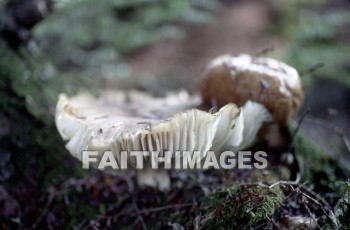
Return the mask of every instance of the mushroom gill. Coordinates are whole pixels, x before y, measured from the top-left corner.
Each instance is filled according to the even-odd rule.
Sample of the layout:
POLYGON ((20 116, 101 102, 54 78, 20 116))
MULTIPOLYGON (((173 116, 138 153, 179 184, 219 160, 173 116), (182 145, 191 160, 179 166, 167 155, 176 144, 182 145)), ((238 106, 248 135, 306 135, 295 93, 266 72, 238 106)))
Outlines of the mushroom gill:
MULTIPOLYGON (((190 96, 183 92, 162 98, 155 98, 140 92, 105 92, 97 99, 85 93, 70 98, 65 95, 60 95, 56 110, 56 125, 63 139, 68 141, 66 147, 72 155, 82 161, 82 152, 89 150, 97 151, 100 159, 105 151, 112 151, 116 158, 120 161, 118 153, 125 151, 156 151, 160 152, 169 151, 173 153, 177 151, 200 151, 200 157, 203 158, 211 147, 221 114, 212 114, 192 108, 200 103, 198 96, 190 96)), ((138 183, 157 187, 163 190, 169 188, 170 184, 169 176, 161 170, 149 170, 150 165, 146 165, 144 170, 138 170, 138 183)), ((136 167, 134 158, 127 161, 132 167, 136 167)), ((152 154, 147 157, 152 159, 152 154)))

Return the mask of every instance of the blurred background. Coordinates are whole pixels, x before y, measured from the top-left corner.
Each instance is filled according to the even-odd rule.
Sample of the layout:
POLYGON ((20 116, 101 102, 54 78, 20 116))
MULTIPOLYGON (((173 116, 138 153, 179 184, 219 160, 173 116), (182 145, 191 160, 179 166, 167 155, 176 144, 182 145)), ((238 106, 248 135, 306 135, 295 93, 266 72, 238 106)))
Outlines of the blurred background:
MULTIPOLYGON (((306 99, 304 110, 311 109, 301 125, 302 132, 332 157, 339 159, 344 167, 350 169, 349 144, 344 134, 350 136, 350 7, 349 1, 314 0, 310 1, 302 0, 291 1, 271 0, 230 1, 182 0, 174 1, 144 0, 0 0, 0 216, 6 226, 36 227, 43 220, 40 216, 53 187, 71 178, 83 178, 86 174, 67 152, 54 126, 54 112, 58 94, 63 93, 73 94, 79 91, 98 93, 98 89, 137 89, 151 92, 157 96, 171 90, 185 89, 193 93, 197 91, 198 80, 205 66, 212 58, 225 53, 246 53, 252 55, 271 50, 264 55, 282 60, 298 70, 305 85, 306 99)), ((58 226, 76 225, 97 214, 92 211, 87 214, 78 208, 78 203, 75 208, 70 207, 71 213, 60 222, 54 214, 44 220, 58 226)))

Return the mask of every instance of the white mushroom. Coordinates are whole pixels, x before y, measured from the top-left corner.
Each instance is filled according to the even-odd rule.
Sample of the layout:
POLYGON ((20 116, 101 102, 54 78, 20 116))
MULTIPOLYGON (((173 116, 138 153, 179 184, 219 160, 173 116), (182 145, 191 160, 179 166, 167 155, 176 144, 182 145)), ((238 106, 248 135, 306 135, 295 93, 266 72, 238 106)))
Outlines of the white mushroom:
POLYGON ((264 106, 258 103, 250 101, 247 101, 245 105, 238 110, 237 106, 231 103, 223 107, 219 110, 218 114, 220 114, 220 119, 216 133, 213 142, 212 149, 216 154, 220 154, 222 151, 227 150, 236 151, 244 149, 254 142, 257 133, 261 127, 265 122, 271 122, 273 119, 271 115, 264 106), (235 108, 240 112, 235 112, 235 108))
MULTIPOLYGON (((199 104, 199 97, 191 97, 184 93, 173 95, 163 98, 154 98, 146 94, 138 92, 125 93, 121 92, 109 92, 102 95, 97 99, 87 94, 83 94, 70 98, 64 95, 60 95, 56 110, 56 125, 63 139, 68 141, 66 147, 74 157, 82 161, 82 151, 87 150, 98 151, 100 158, 105 150, 112 150, 118 159, 117 153, 124 151, 162 151, 167 150, 172 152, 185 150, 190 151, 198 150, 203 158, 210 148, 216 131, 220 116, 195 109, 190 109, 199 104)), ((149 169, 149 164, 145 169, 138 172, 138 183, 145 185, 156 186, 162 190, 169 188, 170 184, 169 176, 161 170, 154 171, 149 169)), ((129 163, 135 166, 135 162, 131 160, 129 163)))
MULTIPOLYGON (((239 150, 251 143, 263 122, 271 120, 271 116, 261 104, 250 102, 240 109, 236 105, 229 103, 214 114, 194 108, 200 104, 201 100, 196 96, 190 96, 186 93, 182 92, 162 98, 154 98, 145 93, 137 92, 104 92, 98 99, 86 93, 69 98, 65 95, 60 95, 56 110, 56 125, 63 139, 68 141, 66 147, 73 156, 83 161, 82 152, 88 150, 97 151, 97 163, 101 159, 106 151, 111 151, 120 165, 122 158, 121 152, 128 160, 128 164, 136 169, 137 163, 135 158, 128 155, 132 151, 146 151, 151 154, 145 156, 148 160, 144 168, 138 171, 138 184, 157 187, 161 190, 167 190, 170 186, 170 179, 163 164, 156 171, 152 167, 152 161, 157 157, 151 151, 155 151, 162 156, 166 150, 173 154, 177 151, 188 151, 192 153, 199 150, 200 155, 198 161, 203 160, 210 149, 219 154, 226 149, 239 150)), ((98 163, 92 165, 98 168, 98 163)), ((114 170, 108 169, 114 172, 123 172, 114 170)))

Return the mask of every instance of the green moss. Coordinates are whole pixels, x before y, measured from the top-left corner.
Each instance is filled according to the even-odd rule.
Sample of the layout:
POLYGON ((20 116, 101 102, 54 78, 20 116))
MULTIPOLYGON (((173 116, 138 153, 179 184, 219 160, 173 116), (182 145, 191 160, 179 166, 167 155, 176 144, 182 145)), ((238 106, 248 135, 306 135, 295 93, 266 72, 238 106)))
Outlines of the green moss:
POLYGON ((341 199, 340 199, 335 211, 335 214, 339 221, 341 225, 342 229, 350 229, 350 182, 345 182, 341 183, 343 190, 341 199))
POLYGON ((326 192, 337 191, 339 190, 339 186, 337 182, 345 179, 344 170, 339 164, 336 159, 333 159, 329 154, 325 154, 322 150, 319 149, 313 144, 302 136, 303 135, 298 134, 295 138, 294 147, 294 151, 298 161, 303 180, 315 185, 315 191, 322 191, 326 192))
POLYGON ((262 221, 269 220, 282 204, 285 198, 283 193, 278 186, 271 189, 257 185, 250 186, 235 186, 218 191, 213 194, 204 200, 201 206, 203 211, 202 216, 204 216, 202 223, 203 223, 203 229, 229 229, 241 227, 242 228, 248 228, 262 221))
MULTIPOLYGON (((304 71, 309 69, 317 64, 321 63, 325 64, 320 71, 313 73, 312 76, 303 76, 303 80, 306 86, 310 86, 313 82, 319 78, 325 78, 334 80, 344 84, 350 88, 350 81, 348 77, 348 70, 350 49, 346 42, 348 36, 344 31, 349 27, 350 13, 342 9, 328 9, 320 3, 316 6, 322 9, 320 13, 314 10, 310 10, 295 8, 286 9, 283 15, 281 13, 281 21, 285 21, 278 28, 279 35, 283 34, 288 41, 283 59, 289 64, 293 66, 303 73, 304 71)), ((315 4, 303 4, 309 6, 315 7, 315 4)))

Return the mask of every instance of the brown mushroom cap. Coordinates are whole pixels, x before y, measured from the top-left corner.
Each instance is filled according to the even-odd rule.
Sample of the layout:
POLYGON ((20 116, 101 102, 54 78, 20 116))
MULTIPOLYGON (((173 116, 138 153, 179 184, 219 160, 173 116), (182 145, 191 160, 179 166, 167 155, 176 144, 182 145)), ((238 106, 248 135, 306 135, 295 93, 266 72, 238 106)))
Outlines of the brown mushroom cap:
POLYGON ((273 116, 275 122, 281 125, 286 125, 288 121, 300 108, 304 100, 304 91, 297 71, 293 68, 283 63, 273 59, 267 58, 254 57, 244 54, 237 55, 239 56, 225 55, 221 56, 213 60, 208 66, 200 83, 200 88, 204 103, 211 104, 214 99, 219 107, 226 105, 228 103, 232 102, 242 107, 248 100, 254 101, 263 104, 273 116))

